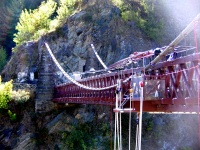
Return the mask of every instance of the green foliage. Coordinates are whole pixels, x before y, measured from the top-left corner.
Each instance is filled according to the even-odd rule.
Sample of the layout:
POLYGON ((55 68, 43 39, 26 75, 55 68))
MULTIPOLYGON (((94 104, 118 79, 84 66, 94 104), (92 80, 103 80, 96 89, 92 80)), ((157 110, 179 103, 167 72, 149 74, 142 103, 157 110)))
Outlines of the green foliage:
POLYGON ((192 150, 192 148, 188 147, 183 147, 179 150, 192 150))
POLYGON ((148 133, 146 132, 151 131, 153 130, 154 123, 153 122, 153 116, 152 115, 148 113, 144 113, 143 116, 143 127, 144 133, 148 133))
POLYGON ((83 150, 88 150, 92 149, 92 148, 94 145, 94 141, 92 139, 90 129, 88 125, 86 124, 79 124, 75 126, 74 126, 71 131, 72 132, 68 133, 64 132, 62 135, 62 137, 64 144, 64 149, 67 148, 67 149, 80 150, 80 149, 83 150))
POLYGON ((120 8, 122 7, 123 3, 123 1, 121 0, 111 0, 114 5, 120 8))
POLYGON ((58 17, 56 18, 59 20, 64 21, 62 20, 66 18, 73 13, 75 8, 75 4, 77 0, 60 0, 59 6, 57 10, 58 17))
POLYGON ((110 132, 109 125, 107 123, 103 123, 102 126, 102 135, 105 136, 109 136, 110 132))
POLYGON ((16 113, 12 113, 9 109, 8 111, 8 114, 11 121, 16 121, 17 119, 16 113))
POLYGON ((55 11, 56 7, 56 2, 53 1, 53 0, 49 0, 46 2, 42 2, 38 9, 30 10, 26 10, 28 9, 23 10, 20 16, 19 21, 16 27, 16 30, 19 31, 15 34, 13 35, 15 36, 14 41, 17 45, 19 45, 26 41, 35 40, 36 40, 42 35, 46 33, 49 29, 50 21, 51 21, 51 17, 55 11))
POLYGON ((23 103, 27 102, 30 98, 30 92, 23 90, 20 90, 16 91, 12 91, 11 95, 11 99, 16 103, 23 103))
POLYGON ((118 0, 113 0, 113 3, 119 7, 121 11, 121 16, 123 20, 128 22, 129 21, 135 22, 138 27, 144 31, 149 38, 153 39, 159 42, 159 41, 163 34, 162 30, 164 25, 163 22, 163 20, 159 20, 158 22, 158 19, 154 10, 154 2, 150 2, 146 0, 141 1, 137 1, 137 0, 132 1, 124 0, 126 1, 118 0))
POLYGON ((2 71, 4 66, 5 66, 6 62, 6 51, 2 48, 0 48, 0 73, 2 71))
POLYGON ((56 9, 57 15, 55 19, 51 21, 50 26, 50 30, 54 30, 62 24, 66 19, 67 18, 72 14, 75 12, 76 8, 80 7, 79 6, 80 3, 81 5, 81 0, 59 0, 59 5, 57 11, 56 9))
POLYGON ((14 42, 18 45, 19 45, 26 41, 37 40, 43 35, 50 31, 52 31, 58 28, 69 16, 75 12, 75 9, 79 7, 79 4, 81 4, 81 0, 59 0, 59 5, 57 9, 57 4, 56 2, 52 0, 48 0, 47 2, 42 2, 40 6, 36 9, 32 10, 26 10, 28 9, 23 10, 20 16, 19 21, 16 27, 17 32, 14 36, 14 42))
POLYGON ((0 78, 0 109, 7 109, 8 107, 8 102, 12 101, 11 100, 11 96, 12 86, 13 88, 12 80, 8 82, 7 82, 4 84, 1 83, 1 76, 0 78))
POLYGON ((148 131, 152 131, 153 129, 153 121, 152 120, 148 122, 148 125, 146 129, 148 131))

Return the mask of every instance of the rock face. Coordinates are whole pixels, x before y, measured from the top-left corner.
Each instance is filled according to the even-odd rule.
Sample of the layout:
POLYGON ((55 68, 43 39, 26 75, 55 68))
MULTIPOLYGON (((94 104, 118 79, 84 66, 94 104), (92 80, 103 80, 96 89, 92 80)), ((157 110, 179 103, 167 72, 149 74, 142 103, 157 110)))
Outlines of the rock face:
POLYGON ((34 134, 28 133, 24 135, 19 138, 19 144, 12 150, 18 150, 27 149, 28 150, 28 149, 32 150, 36 148, 35 143, 33 140, 34 134))
POLYGON ((37 71, 39 64, 39 55, 38 46, 37 42, 27 42, 17 48, 18 50, 15 52, 13 54, 10 60, 5 67, 6 68, 2 71, 1 75, 3 79, 3 80, 7 81, 11 79, 14 79, 15 82, 26 83, 36 82, 37 78, 37 74, 38 70, 37 71), (30 74, 32 72, 33 72, 35 77, 34 76, 35 80, 33 78, 31 81, 30 74))

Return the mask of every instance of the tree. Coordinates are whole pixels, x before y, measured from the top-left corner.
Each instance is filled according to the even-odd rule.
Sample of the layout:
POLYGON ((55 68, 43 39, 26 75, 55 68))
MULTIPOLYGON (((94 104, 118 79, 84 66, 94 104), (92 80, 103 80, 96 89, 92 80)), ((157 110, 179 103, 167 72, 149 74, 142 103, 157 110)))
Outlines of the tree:
POLYGON ((63 19, 67 18, 67 17, 73 13, 75 8, 75 4, 77 0, 60 0, 59 3, 59 7, 57 11, 58 15, 58 20, 63 21, 63 19))
POLYGON ((81 4, 81 0, 59 0, 58 5, 59 3, 59 5, 56 12, 57 14, 57 15, 55 19, 51 21, 50 26, 50 30, 55 30, 56 28, 57 27, 61 25, 70 15, 74 13, 77 8, 79 8, 80 5, 78 4, 81 4))
POLYGON ((18 45, 19 45, 26 41, 33 40, 37 40, 40 36, 48 31, 51 19, 52 14, 55 12, 56 6, 56 2, 52 1, 54 0, 49 0, 46 2, 42 2, 38 9, 30 10, 26 10, 28 9, 23 10, 20 16, 19 21, 17 24, 16 29, 18 31, 15 35, 14 33, 14 42, 18 45))
POLYGON ((8 107, 8 102, 11 101, 11 95, 13 84, 12 85, 12 80, 8 82, 7 82, 4 84, 1 83, 1 76, 0 79, 0 109, 7 109, 8 107))

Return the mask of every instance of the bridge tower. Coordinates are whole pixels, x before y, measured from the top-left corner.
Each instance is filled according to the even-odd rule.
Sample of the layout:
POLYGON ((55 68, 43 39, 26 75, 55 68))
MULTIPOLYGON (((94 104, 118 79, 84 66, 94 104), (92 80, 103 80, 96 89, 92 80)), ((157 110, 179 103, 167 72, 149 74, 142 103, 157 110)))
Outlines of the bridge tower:
POLYGON ((53 102, 52 102, 54 90, 54 70, 55 66, 52 60, 52 59, 44 45, 43 39, 42 41, 41 39, 39 43, 38 42, 39 56, 40 60, 38 61, 40 62, 38 70, 38 80, 36 94, 35 107, 35 111, 38 112, 46 112, 52 110, 54 107, 55 106, 53 102))

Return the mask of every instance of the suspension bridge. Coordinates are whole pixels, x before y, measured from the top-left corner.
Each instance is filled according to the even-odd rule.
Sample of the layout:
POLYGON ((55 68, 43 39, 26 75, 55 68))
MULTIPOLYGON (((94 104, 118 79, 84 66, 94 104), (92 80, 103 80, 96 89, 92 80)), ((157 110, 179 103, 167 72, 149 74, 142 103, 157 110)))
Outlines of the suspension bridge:
MULTIPOLYGON (((141 150, 141 136, 142 112, 167 113, 181 112, 184 113, 195 113, 199 114, 200 110, 200 65, 200 53, 198 47, 197 31, 199 34, 200 20, 200 13, 168 46, 163 47, 141 52, 135 52, 128 57, 121 60, 107 67, 97 53, 93 45, 91 45, 93 50, 104 69, 95 72, 99 75, 97 75, 77 80, 73 78, 66 72, 64 70, 55 57, 48 43, 44 43, 53 61, 59 69, 70 82, 57 85, 54 89, 54 95, 53 102, 58 103, 89 104, 109 105, 114 107, 115 117, 114 149, 122 149, 121 124, 121 113, 127 112, 131 114, 133 112, 139 112, 138 117, 139 121, 137 129, 136 149, 141 150), (178 45, 190 32, 194 31, 194 46, 185 46, 178 45)), ((130 140, 131 138, 129 133, 129 148, 130 150, 130 140)), ((129 131, 130 133, 131 126, 129 123, 129 131)))
POLYGON ((200 15, 198 15, 179 35, 178 37, 167 46, 143 52, 135 52, 128 57, 115 63, 108 67, 105 65, 98 55, 93 45, 92 46, 93 49, 104 68, 101 74, 76 81, 67 73, 64 70, 56 59, 47 43, 44 44, 56 65, 59 69, 70 82, 71 83, 64 83, 55 87, 54 96, 53 101, 57 103, 69 103, 90 104, 111 105, 116 106, 116 97, 118 93, 121 93, 119 105, 118 106, 121 110, 127 107, 128 102, 131 102, 131 107, 133 112, 137 112, 140 110, 141 84, 144 90, 143 99, 144 97, 143 111, 148 112, 198 112, 198 99, 200 71, 199 63, 200 61, 200 54, 198 50, 198 44, 196 35, 197 25, 199 25, 200 15), (194 34, 195 46, 176 46, 194 29, 194 34))

